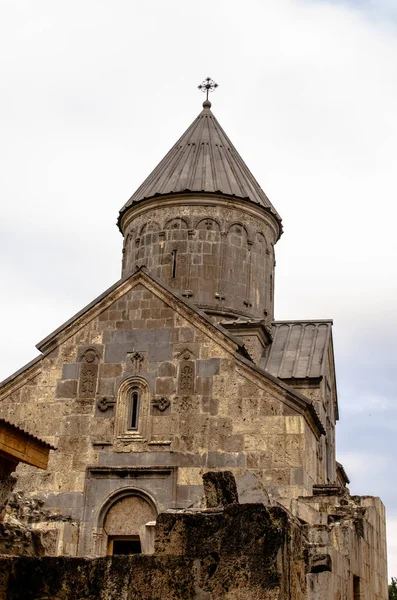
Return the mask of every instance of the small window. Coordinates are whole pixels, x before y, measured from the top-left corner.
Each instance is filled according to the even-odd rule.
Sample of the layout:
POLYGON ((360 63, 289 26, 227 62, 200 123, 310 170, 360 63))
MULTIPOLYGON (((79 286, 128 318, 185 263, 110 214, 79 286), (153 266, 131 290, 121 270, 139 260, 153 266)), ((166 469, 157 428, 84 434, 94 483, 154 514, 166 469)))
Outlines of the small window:
POLYGON ((141 545, 139 536, 115 536, 109 538, 108 549, 108 554, 113 555, 122 555, 141 554, 141 545))
POLYGON ((132 390, 130 394, 129 408, 128 425, 128 429, 134 430, 138 429, 139 409, 140 401, 140 392, 137 390, 132 390))
POLYGON ((120 439, 139 441, 143 441, 147 437, 148 433, 150 410, 150 389, 146 381, 143 377, 138 375, 129 377, 122 381, 117 392, 117 403, 116 408, 115 431, 116 437, 120 439))
POLYGON ((361 600, 362 596, 361 597, 361 592, 360 577, 353 575, 353 600, 361 600))
POLYGON ((176 278, 177 262, 177 251, 178 250, 174 249, 172 255, 172 278, 176 278))

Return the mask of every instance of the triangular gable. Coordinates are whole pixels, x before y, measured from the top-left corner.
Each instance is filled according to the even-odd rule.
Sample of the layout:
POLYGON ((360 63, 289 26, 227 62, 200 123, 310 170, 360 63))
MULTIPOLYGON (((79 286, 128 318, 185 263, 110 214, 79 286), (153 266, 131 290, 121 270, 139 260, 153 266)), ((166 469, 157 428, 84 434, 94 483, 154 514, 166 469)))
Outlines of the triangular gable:
POLYGON ((76 333, 80 328, 84 326, 139 284, 145 287, 159 297, 189 320, 193 318, 200 321, 206 328, 210 327, 228 347, 232 351, 239 349, 243 350, 243 343, 211 320, 205 313, 183 298, 179 296, 172 290, 147 272, 145 268, 141 267, 132 274, 120 280, 76 314, 70 319, 41 341, 36 346, 41 352, 46 353, 76 333))
MULTIPOLYGON (((266 380, 282 390, 287 403, 292 402, 297 411, 310 419, 311 423, 322 433, 322 425, 311 402, 297 391, 292 388, 249 360, 244 345, 241 341, 219 325, 215 323, 202 311, 146 272, 146 268, 139 268, 135 273, 118 281, 106 291, 40 342, 36 347, 45 355, 49 354, 106 310, 111 309, 112 305, 138 286, 142 286, 159 298, 205 335, 212 339, 238 360, 240 367, 256 378, 261 377, 264 385, 266 380)), ((19 387, 29 375, 32 365, 40 366, 41 356, 3 382, 2 389, 13 381, 19 387)))

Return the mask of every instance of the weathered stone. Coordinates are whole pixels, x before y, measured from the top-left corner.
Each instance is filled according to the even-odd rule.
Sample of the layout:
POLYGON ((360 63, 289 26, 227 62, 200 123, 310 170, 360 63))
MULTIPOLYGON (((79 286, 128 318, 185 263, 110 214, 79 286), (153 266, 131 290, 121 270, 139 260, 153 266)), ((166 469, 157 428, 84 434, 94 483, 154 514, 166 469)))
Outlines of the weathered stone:
POLYGON ((209 471, 203 475, 204 490, 206 505, 209 508, 225 506, 238 503, 238 495, 236 483, 234 476, 230 471, 213 472, 209 471))
POLYGON ((65 381, 60 380, 57 384, 56 393, 56 397, 61 398, 72 398, 76 397, 77 387, 77 380, 63 380, 65 381))

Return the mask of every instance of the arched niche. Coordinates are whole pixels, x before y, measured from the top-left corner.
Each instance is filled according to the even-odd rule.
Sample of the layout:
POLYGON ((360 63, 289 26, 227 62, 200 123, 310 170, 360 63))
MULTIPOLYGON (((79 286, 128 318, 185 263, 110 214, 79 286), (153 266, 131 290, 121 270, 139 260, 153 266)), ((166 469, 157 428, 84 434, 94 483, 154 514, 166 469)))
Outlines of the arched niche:
POLYGON ((238 222, 234 222, 236 223, 231 224, 228 230, 227 235, 228 239, 228 243, 234 246, 246 248, 247 246, 248 233, 246 227, 238 222))
POLYGON ((143 225, 140 231, 140 237, 141 237, 146 234, 154 233, 159 232, 160 228, 159 224, 155 221, 149 221, 143 225))
POLYGON ((176 217, 171 219, 167 221, 164 227, 165 230, 173 230, 175 231, 181 229, 188 229, 188 224, 186 220, 180 217, 176 217))
POLYGON ((143 442, 149 437, 150 407, 150 388, 148 382, 143 376, 133 375, 124 379, 120 384, 117 391, 116 413, 115 432, 118 439, 128 440, 132 442, 143 442))
POLYGON ((105 501, 98 514, 97 527, 95 534, 96 544, 95 555, 113 554, 132 554, 137 553, 152 554, 154 550, 154 527, 158 512, 154 501, 148 494, 137 488, 124 488, 114 493, 105 501))
POLYGON ((219 240, 220 232, 220 226, 217 220, 210 218, 205 218, 198 221, 195 227, 195 229, 198 235, 198 239, 202 240, 217 241, 219 240))
POLYGON ((266 240, 263 234, 259 232, 258 231, 255 235, 254 240, 253 247, 252 249, 259 254, 263 255, 267 255, 266 254, 267 247, 266 240))

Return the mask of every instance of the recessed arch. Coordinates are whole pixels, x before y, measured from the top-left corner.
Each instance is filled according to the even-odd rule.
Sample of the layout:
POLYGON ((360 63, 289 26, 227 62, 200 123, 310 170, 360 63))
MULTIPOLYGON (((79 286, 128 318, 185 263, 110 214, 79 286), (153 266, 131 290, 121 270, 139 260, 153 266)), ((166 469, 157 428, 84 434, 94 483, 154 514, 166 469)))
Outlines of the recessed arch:
POLYGON ((266 254, 267 246, 266 239, 264 235, 260 232, 256 232, 254 239, 253 249, 260 254, 266 254))
POLYGON ((153 510, 157 517, 159 511, 155 501, 149 493, 141 489, 134 486, 127 486, 129 487, 124 487, 113 492, 106 498, 98 510, 96 519, 97 527, 103 529, 105 518, 111 508, 119 501, 127 497, 132 496, 140 497, 146 501, 153 510))
POLYGON ((209 217, 208 218, 204 218, 199 220, 196 224, 195 229, 205 229, 209 231, 220 231, 221 228, 219 223, 216 219, 209 217))
POLYGON ((149 221, 145 223, 142 225, 139 235, 142 236, 146 234, 147 233, 154 233, 159 231, 160 229, 160 225, 155 221, 149 221))
POLYGON ((164 229, 172 229, 170 230, 177 229, 187 229, 189 228, 188 223, 184 218, 180 217, 175 217, 173 218, 168 220, 165 224, 164 229))
POLYGON ((96 555, 141 553, 150 554, 154 549, 154 526, 158 513, 157 506, 152 496, 145 491, 134 486, 126 486, 115 491, 108 496, 100 507, 95 518, 96 526, 94 533, 96 555), (119 545, 118 551, 115 545, 119 545))
POLYGON ((230 224, 227 230, 228 236, 231 232, 232 233, 239 235, 243 235, 245 233, 246 238, 248 238, 248 231, 246 227, 240 222, 237 221, 230 224))
POLYGON ((150 415, 150 405, 151 389, 149 383, 145 377, 136 374, 125 377, 119 384, 117 390, 116 418, 115 425, 116 438, 132 441, 143 441, 149 435, 150 415))

